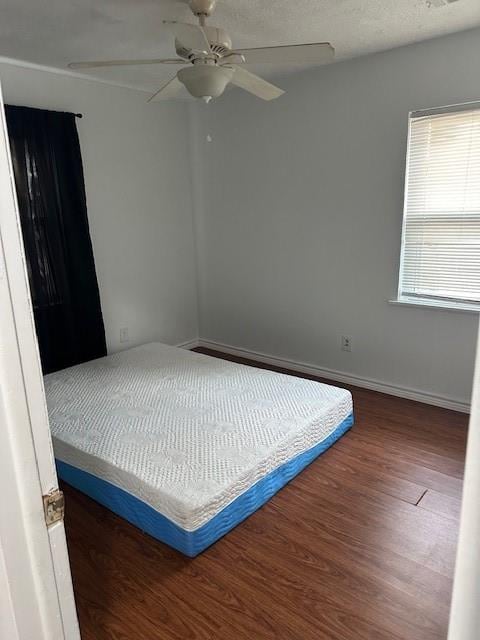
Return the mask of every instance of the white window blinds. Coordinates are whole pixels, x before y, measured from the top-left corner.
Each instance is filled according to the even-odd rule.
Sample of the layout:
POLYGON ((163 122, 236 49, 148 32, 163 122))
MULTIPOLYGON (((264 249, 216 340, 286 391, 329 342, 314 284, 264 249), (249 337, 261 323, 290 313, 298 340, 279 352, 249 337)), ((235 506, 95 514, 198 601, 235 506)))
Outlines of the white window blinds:
POLYGON ((422 114, 412 114, 410 119, 401 264, 399 284, 399 298, 465 305, 480 305, 480 105, 477 107, 454 112, 422 114))

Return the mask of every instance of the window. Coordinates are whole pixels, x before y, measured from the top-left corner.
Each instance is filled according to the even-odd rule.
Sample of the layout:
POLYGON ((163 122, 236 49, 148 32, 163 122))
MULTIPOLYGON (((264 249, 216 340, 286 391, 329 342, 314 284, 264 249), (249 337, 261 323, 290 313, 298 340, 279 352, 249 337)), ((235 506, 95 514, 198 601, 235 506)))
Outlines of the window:
POLYGON ((407 160, 404 215, 398 301, 451 307, 480 309, 480 103, 454 111, 439 110, 426 112, 414 112, 410 115, 407 160))

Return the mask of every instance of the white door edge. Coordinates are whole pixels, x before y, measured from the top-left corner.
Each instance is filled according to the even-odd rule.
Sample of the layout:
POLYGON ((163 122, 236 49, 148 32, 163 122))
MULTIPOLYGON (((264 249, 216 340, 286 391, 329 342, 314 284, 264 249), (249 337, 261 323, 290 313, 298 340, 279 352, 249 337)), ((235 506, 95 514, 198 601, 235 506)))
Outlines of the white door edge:
POLYGON ((0 90, 0 371, 0 482, 5 492, 0 520, 0 584, 9 589, 0 600, 0 618, 15 625, 14 640, 79 640, 79 636, 63 522, 48 529, 45 523, 42 496, 58 487, 43 387, 43 383, 34 326, 17 204, 2 99, 0 90))

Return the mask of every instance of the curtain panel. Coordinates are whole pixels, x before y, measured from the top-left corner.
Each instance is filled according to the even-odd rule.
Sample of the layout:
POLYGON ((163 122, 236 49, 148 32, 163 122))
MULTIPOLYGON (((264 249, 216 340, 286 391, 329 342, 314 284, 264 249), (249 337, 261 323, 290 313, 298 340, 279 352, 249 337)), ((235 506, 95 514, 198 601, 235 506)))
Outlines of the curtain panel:
POLYGON ((7 105, 6 114, 30 287, 40 354, 44 373, 48 373, 106 355, 105 334, 93 253, 89 230, 81 153, 74 114, 7 105))

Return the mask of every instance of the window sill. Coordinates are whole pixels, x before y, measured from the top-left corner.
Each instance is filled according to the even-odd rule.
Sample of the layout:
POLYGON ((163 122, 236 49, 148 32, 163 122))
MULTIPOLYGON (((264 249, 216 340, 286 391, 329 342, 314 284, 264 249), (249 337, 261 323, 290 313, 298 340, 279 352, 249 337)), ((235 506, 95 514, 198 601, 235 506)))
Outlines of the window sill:
POLYGON ((436 302, 432 300, 428 300, 398 299, 392 299, 387 302, 392 305, 422 308, 437 309, 457 312, 479 314, 480 312, 480 305, 473 305, 458 303, 436 302))

